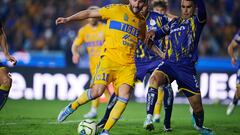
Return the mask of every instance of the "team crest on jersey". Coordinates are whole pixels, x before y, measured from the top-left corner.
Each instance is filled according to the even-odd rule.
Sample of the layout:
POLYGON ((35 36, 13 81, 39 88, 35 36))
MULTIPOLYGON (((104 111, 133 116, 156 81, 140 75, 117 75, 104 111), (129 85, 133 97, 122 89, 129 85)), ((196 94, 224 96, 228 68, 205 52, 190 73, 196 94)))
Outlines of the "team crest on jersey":
POLYGON ((128 17, 129 18, 127 14, 125 12, 124 17, 124 21, 128 21, 128 17))
POLYGON ((150 25, 152 26, 156 25, 156 21, 152 19, 150 21, 150 25))

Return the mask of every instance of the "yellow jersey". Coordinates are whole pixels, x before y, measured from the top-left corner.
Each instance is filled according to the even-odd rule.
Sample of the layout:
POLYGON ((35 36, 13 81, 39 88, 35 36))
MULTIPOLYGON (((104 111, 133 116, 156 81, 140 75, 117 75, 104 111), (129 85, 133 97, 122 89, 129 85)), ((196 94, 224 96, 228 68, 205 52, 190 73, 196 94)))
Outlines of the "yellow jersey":
POLYGON ((105 38, 104 34, 105 28, 105 24, 99 22, 97 26, 95 27, 91 26, 93 25, 88 24, 84 26, 80 29, 76 38, 75 39, 73 44, 77 46, 86 45, 89 57, 89 61, 90 69, 91 73, 93 74, 99 61, 101 52, 101 48, 104 42, 105 38))
POLYGON ((102 19, 106 19, 107 23, 105 33, 105 41, 103 47, 102 54, 100 55, 104 55, 108 57, 112 60, 117 62, 117 63, 125 65, 128 64, 134 64, 134 58, 137 44, 138 44, 139 39, 144 37, 145 32, 146 28, 145 18, 142 15, 138 14, 137 15, 132 12, 129 6, 130 5, 116 4, 112 4, 99 9, 99 13, 102 17, 102 19))

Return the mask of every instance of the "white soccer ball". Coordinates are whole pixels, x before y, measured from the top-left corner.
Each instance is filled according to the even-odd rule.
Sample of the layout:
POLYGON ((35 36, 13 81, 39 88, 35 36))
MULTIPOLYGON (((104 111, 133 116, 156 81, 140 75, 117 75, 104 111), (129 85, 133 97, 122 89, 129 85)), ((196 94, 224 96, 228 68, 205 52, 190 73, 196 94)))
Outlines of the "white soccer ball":
POLYGON ((88 119, 86 119, 84 120, 79 123, 77 131, 79 135, 96 135, 97 133, 97 123, 95 121, 88 119))

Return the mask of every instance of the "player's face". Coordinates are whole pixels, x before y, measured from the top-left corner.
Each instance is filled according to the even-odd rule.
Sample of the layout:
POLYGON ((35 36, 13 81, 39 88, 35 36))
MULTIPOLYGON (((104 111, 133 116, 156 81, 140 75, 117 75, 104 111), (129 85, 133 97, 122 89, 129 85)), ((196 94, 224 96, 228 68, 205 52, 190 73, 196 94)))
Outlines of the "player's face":
POLYGON ((133 13, 136 14, 140 12, 145 4, 145 1, 147 0, 129 0, 130 7, 133 13))
POLYGON ((156 7, 154 7, 153 10, 154 11, 161 14, 166 14, 166 8, 165 8, 158 6, 156 7))
POLYGON ((192 17, 193 13, 194 15, 194 11, 195 7, 194 4, 192 0, 182 0, 181 5, 181 12, 182 16, 184 19, 188 19, 188 18, 192 17))

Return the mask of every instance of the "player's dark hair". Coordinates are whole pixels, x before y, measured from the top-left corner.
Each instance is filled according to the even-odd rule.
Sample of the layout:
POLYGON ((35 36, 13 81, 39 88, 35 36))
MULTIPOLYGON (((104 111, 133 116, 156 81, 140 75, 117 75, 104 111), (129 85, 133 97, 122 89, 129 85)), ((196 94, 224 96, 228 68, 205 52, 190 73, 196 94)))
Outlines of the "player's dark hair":
POLYGON ((186 0, 188 1, 192 1, 195 6, 196 4, 196 0, 186 0))
POLYGON ((163 1, 157 1, 153 3, 153 7, 161 7, 165 9, 167 9, 167 2, 163 1))

